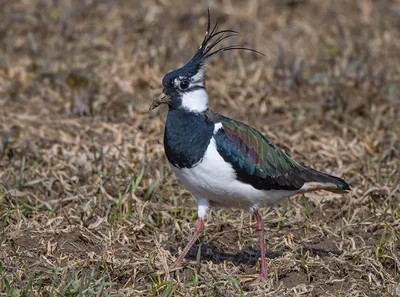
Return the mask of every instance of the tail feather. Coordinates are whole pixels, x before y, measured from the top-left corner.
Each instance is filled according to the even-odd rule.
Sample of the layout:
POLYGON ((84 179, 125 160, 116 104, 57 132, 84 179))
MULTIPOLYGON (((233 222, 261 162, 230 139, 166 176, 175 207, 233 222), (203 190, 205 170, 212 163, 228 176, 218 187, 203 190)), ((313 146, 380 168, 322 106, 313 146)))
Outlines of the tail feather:
POLYGON ((321 189, 337 193, 345 193, 351 190, 347 182, 341 178, 324 173, 316 170, 309 167, 304 166, 306 170, 305 169, 305 174, 304 178, 305 182, 303 186, 300 190, 302 192, 317 190, 321 189))

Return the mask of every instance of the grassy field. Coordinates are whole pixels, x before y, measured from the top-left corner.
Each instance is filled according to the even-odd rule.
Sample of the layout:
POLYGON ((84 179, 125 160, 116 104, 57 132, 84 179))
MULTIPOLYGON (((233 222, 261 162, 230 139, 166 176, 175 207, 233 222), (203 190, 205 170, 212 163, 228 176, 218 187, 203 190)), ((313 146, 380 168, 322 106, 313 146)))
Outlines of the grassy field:
POLYGON ((261 210, 265 221, 270 277, 265 283, 253 282, 259 270, 257 234, 254 228, 255 220, 241 210, 212 210, 207 219, 205 232, 184 263, 186 268, 177 275, 168 270, 178 250, 184 246, 197 221, 195 201, 168 168, 162 144, 166 108, 148 113, 149 104, 161 91, 161 80, 165 74, 187 62, 203 38, 206 25, 206 4, 181 0, 139 1, 100 1, 0 0, 0 296, 400 296, 400 2, 395 0, 327 0, 209 1, 212 20, 219 18, 222 28, 241 31, 239 42, 265 53, 266 57, 247 52, 227 52, 209 64, 207 88, 213 110, 255 126, 298 161, 315 168, 345 178, 353 189, 346 195, 321 192, 294 197, 274 208, 261 210))

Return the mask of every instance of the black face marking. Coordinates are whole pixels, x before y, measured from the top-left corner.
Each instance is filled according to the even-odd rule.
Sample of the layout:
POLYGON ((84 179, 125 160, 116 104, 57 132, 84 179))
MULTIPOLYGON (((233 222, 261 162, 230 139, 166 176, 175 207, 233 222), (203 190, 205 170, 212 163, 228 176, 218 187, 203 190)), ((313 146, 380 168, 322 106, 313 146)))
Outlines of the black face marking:
POLYGON ((197 82, 192 81, 192 78, 201 71, 203 71, 202 67, 205 65, 201 62, 191 63, 184 66, 167 74, 163 79, 163 93, 171 97, 171 103, 170 107, 173 109, 179 109, 182 105, 182 93, 193 91, 204 87, 199 84, 203 83, 203 77, 195 81, 197 82), (195 83, 199 85, 197 85, 190 87, 190 83, 195 83))
POLYGON ((206 116, 202 114, 191 113, 184 110, 178 110, 171 109, 168 114, 166 124, 164 136, 164 145, 166 156, 170 163, 179 168, 193 168, 203 157, 212 137, 214 128, 214 123, 208 120, 206 116))
POLYGON ((195 91, 201 89, 206 89, 202 86, 200 86, 196 85, 196 86, 191 87, 186 91, 190 92, 195 91))

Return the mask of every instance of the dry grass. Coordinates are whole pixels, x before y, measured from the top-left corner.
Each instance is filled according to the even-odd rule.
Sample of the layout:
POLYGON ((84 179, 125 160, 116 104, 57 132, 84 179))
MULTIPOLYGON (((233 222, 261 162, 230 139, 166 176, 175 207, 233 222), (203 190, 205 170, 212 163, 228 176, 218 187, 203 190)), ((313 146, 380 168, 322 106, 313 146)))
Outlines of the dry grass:
POLYGON ((203 36, 206 20, 205 5, 178 0, 148 1, 14 1, 0 0, 0 292, 1 296, 394 296, 400 296, 400 188, 400 30, 400 1, 305 0, 301 1, 210 1, 212 17, 221 19, 221 27, 240 30, 246 44, 266 53, 265 58, 248 53, 226 53, 209 66, 208 89, 214 110, 254 125, 299 161, 330 173, 342 176, 352 184, 352 192, 344 196, 322 192, 293 198, 276 208, 264 210, 271 271, 269 281, 260 284, 252 281, 256 271, 251 247, 258 247, 251 217, 242 211, 213 210, 208 219, 203 238, 203 262, 196 264, 196 249, 179 276, 163 274, 174 259, 173 252, 184 245, 196 221, 195 202, 166 166, 162 143, 165 109, 148 114, 147 109, 154 96, 159 93, 163 75, 188 61, 203 36))

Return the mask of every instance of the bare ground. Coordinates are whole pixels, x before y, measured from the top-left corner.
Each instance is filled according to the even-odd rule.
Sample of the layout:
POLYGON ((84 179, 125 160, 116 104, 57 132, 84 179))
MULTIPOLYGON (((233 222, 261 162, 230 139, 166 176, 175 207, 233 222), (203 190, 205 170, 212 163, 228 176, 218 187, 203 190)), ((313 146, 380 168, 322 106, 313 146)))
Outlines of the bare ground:
POLYGON ((271 277, 264 283, 254 282, 259 266, 254 219, 240 210, 213 210, 208 218, 204 235, 185 261, 185 268, 179 275, 167 272, 176 252, 184 245, 196 222, 195 202, 168 168, 163 152, 162 137, 166 111, 147 112, 148 106, 161 89, 163 74, 180 66, 189 59, 202 39, 206 23, 206 5, 180 0, 146 1, 0 1, 0 296, 396 296, 400 296, 399 274, 400 260, 400 1, 347 1, 341 0, 209 1, 212 19, 220 18, 221 27, 240 31, 242 42, 265 53, 266 58, 244 52, 223 54, 209 65, 207 87, 214 110, 257 127, 298 161, 346 179, 353 189, 345 195, 320 192, 292 198, 276 208, 263 210, 271 277))

